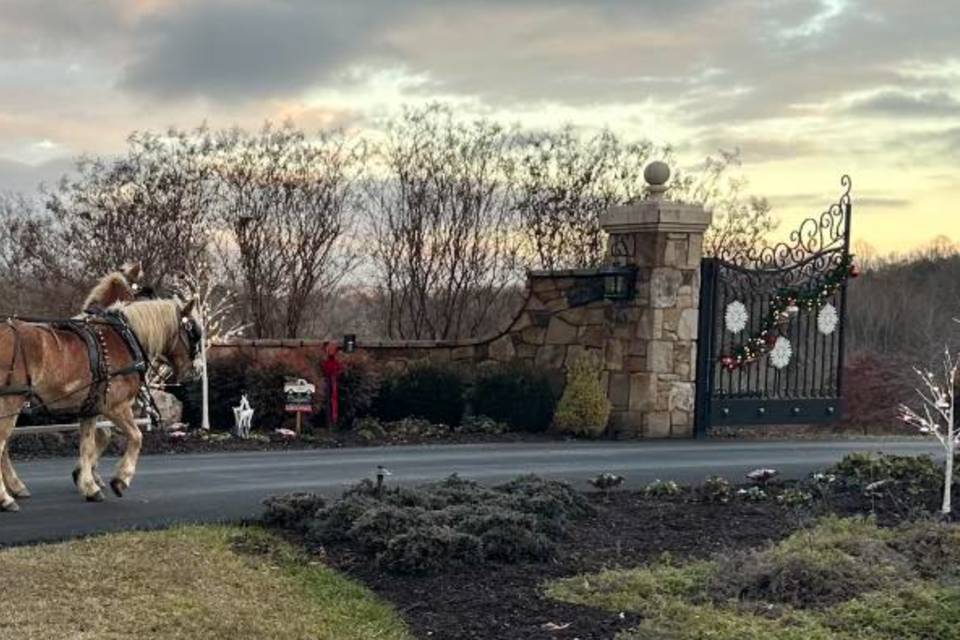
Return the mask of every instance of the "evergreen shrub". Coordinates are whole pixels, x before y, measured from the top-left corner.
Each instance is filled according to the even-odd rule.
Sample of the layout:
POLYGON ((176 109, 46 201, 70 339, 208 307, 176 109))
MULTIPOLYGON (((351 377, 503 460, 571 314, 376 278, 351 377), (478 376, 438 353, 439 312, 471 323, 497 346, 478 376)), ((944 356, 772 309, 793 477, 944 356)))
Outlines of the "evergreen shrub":
POLYGON ((559 431, 579 436, 598 437, 605 432, 611 409, 610 404, 600 384, 600 370, 588 358, 582 357, 572 363, 567 373, 567 383, 559 402, 554 417, 554 424, 559 431))
POLYGON ((508 424, 512 429, 533 432, 542 432, 549 427, 555 410, 556 400, 548 377, 528 364, 516 361, 509 363, 488 367, 481 371, 477 378, 472 395, 472 408, 475 415, 489 417, 496 421, 508 424))

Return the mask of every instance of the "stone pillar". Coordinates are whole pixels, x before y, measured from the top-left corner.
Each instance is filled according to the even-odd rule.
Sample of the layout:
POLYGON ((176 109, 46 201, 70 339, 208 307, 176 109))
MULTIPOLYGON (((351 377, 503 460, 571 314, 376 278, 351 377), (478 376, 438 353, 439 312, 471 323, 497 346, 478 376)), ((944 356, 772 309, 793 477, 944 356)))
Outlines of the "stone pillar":
POLYGON ((612 208, 601 217, 601 226, 609 234, 607 259, 610 264, 636 267, 635 296, 628 304, 634 308, 621 310, 621 316, 631 319, 632 333, 620 371, 609 375, 608 396, 614 404, 610 427, 621 437, 692 437, 694 432, 694 408, 700 272, 704 233, 712 221, 712 213, 701 206, 671 201, 666 194, 670 171, 666 163, 654 162, 646 167, 644 177, 649 186, 649 197, 634 204, 612 208))

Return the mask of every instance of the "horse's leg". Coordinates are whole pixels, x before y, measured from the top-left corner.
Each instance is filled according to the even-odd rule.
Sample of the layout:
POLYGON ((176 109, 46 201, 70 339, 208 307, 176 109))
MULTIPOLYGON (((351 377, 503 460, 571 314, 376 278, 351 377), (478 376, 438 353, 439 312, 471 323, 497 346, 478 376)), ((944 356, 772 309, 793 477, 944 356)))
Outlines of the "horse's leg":
MULTIPOLYGON (((6 445, 11 435, 16 422, 16 415, 0 418, 0 458, 6 453, 6 445)), ((12 512, 19 511, 19 506, 16 502, 13 496, 8 493, 3 477, 4 474, 0 474, 0 511, 8 511, 12 512)), ((10 404, 5 402, 0 402, 0 411, 5 410, 10 404)))
POLYGON ((104 452, 109 445, 111 437, 111 429, 103 429, 97 428, 95 431, 95 440, 97 449, 96 458, 93 467, 93 473, 96 483, 102 488, 106 486, 98 471, 98 463, 104 452))
POLYGON ((124 491, 129 488, 136 469, 142 442, 142 435, 139 428, 135 422, 132 406, 132 401, 128 401, 110 409, 105 415, 116 425, 121 429, 126 437, 127 441, 124 453, 117 466, 115 474, 110 483, 110 487, 118 497, 122 497, 124 491))
MULTIPOLYGON (((110 441, 110 430, 97 428, 93 430, 96 447, 96 452, 92 464, 92 474, 95 482, 101 489, 106 486, 98 470, 98 463, 110 441)), ((79 462, 72 472, 73 482, 77 484, 80 472, 79 462)))
POLYGON ((15 497, 19 499, 25 499, 31 497, 31 493, 19 477, 15 469, 12 464, 9 453, 9 438, 0 458, 0 473, 2 473, 3 480, 9 492, 15 497))
POLYGON ((93 476, 93 466, 95 462, 97 450, 95 437, 96 425, 96 417, 84 419, 80 424, 80 454, 78 467, 74 473, 74 479, 80 492, 88 501, 99 502, 103 500, 103 496, 93 476))

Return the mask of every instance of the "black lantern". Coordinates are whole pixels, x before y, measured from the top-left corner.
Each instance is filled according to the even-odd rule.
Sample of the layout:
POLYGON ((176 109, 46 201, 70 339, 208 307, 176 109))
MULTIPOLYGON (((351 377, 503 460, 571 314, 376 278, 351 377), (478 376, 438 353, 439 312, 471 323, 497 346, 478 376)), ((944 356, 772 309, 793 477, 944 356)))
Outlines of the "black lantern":
POLYGON ((631 298, 633 294, 634 283, 636 275, 635 269, 631 267, 622 267, 612 266, 603 269, 604 298, 610 300, 626 300, 631 298))
POLYGON ((357 342, 355 334, 345 334, 343 340, 343 351, 346 353, 352 353, 356 351, 357 342))

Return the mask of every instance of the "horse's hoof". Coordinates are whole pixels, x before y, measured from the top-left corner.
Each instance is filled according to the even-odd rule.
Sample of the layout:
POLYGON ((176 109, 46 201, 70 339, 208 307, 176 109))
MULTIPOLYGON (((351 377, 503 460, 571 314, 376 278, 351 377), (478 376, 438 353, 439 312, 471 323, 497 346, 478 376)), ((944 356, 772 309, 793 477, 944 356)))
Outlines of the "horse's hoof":
POLYGON ((77 486, 78 484, 80 473, 81 471, 79 467, 76 467, 72 472, 72 477, 74 485, 77 486))
POLYGON ((104 488, 106 487, 106 484, 98 472, 94 471, 93 473, 93 477, 95 482, 99 487, 104 488))
POLYGON ((25 487, 18 493, 13 494, 15 498, 20 499, 27 499, 32 497, 32 493, 30 492, 28 488, 25 487))
POLYGON ((7 512, 20 512, 20 506, 12 499, 8 502, 0 505, 0 511, 7 512))
POLYGON ((119 478, 114 477, 110 482, 110 486, 116 496, 122 498, 123 496, 123 491, 129 488, 127 484, 119 478))
POLYGON ((104 501, 104 497, 102 491, 98 491, 93 494, 85 497, 87 502, 94 502, 98 503, 104 501))

